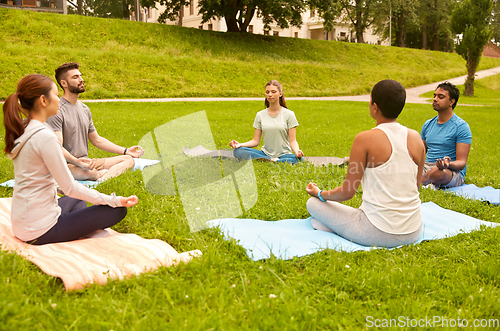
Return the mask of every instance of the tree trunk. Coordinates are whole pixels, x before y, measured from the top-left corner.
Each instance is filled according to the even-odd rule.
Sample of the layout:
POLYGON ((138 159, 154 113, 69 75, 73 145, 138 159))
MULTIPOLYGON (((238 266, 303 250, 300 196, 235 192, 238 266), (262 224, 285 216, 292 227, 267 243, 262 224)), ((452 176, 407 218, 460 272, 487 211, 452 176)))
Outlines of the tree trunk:
POLYGON ((239 28, 240 32, 247 32, 247 29, 255 13, 255 8, 248 10, 248 7, 247 10, 242 19, 239 25, 239 28))
POLYGON ((397 19, 397 24, 396 39, 398 47, 405 47, 405 42, 404 23, 404 15, 402 12, 397 19))
POLYGON ((230 32, 240 32, 240 27, 239 29, 237 16, 239 9, 238 11, 238 6, 237 1, 231 1, 225 2, 224 0, 225 4, 225 8, 226 7, 224 16, 226 23, 227 31, 230 32))
POLYGON ((467 61, 468 76, 465 82, 465 91, 464 95, 467 96, 474 96, 474 85, 475 75, 477 64, 478 55, 474 56, 469 53, 467 61))
POLYGON ((440 50, 439 49, 439 23, 435 22, 434 21, 433 28, 434 39, 433 42, 433 49, 436 51, 440 50))
POLYGON ((422 48, 423 50, 427 50, 427 25, 425 21, 422 27, 422 40, 423 44, 422 48))
POLYGON ((123 19, 128 20, 130 19, 130 12, 128 6, 128 4, 126 0, 122 0, 123 15, 123 19))
POLYGON ((362 9, 363 1, 357 1, 356 4, 356 21, 355 25, 356 37, 356 42, 359 43, 364 43, 364 39, 363 34, 364 30, 363 28, 363 24, 362 9))
POLYGON ((436 51, 440 50, 439 49, 439 37, 440 23, 440 19, 437 19, 437 18, 442 16, 438 15, 439 10, 438 9, 438 0, 434 0, 434 5, 433 10, 436 14, 436 18, 433 22, 433 35, 434 33, 433 48, 436 51))
POLYGON ((78 15, 83 15, 83 0, 77 0, 77 7, 78 15))
POLYGON ((356 37, 357 43, 364 43, 363 30, 359 23, 358 23, 356 27, 355 26, 356 32, 356 37))
POLYGON ((181 26, 183 25, 184 8, 184 6, 181 6, 180 10, 179 15, 178 25, 181 26))
POLYGON ((225 18, 227 30, 229 32, 240 32, 237 22, 236 15, 232 16, 227 16, 226 14, 225 18))

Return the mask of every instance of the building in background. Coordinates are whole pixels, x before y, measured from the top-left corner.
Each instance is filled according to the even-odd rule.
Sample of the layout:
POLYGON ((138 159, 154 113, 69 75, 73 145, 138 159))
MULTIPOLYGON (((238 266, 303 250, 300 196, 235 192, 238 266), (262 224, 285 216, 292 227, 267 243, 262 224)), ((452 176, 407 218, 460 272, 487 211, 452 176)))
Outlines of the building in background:
POLYGON ((67 5, 66 0, 0 0, 0 8, 11 8, 38 11, 50 12, 63 14, 67 14, 67 5))
MULTIPOLYGON (((287 29, 281 29, 275 25, 271 25, 271 30, 264 30, 264 24, 261 19, 254 16, 248 27, 248 33, 308 39, 346 41, 355 41, 355 30, 348 24, 340 22, 336 25, 333 31, 327 33, 323 29, 322 19, 316 15, 315 11, 308 11, 302 14, 303 23, 301 28, 291 27, 287 29)), ((187 27, 225 32, 227 29, 224 19, 213 19, 208 22, 201 24, 202 19, 198 12, 198 0, 192 0, 191 5, 184 8, 182 16, 176 22, 169 21, 167 24, 181 25, 187 27)), ((165 6, 159 6, 158 9, 143 9, 144 22, 156 23, 161 13, 165 10, 165 6)), ((389 41, 385 40, 374 34, 370 28, 365 31, 363 36, 366 44, 389 45, 389 41)))

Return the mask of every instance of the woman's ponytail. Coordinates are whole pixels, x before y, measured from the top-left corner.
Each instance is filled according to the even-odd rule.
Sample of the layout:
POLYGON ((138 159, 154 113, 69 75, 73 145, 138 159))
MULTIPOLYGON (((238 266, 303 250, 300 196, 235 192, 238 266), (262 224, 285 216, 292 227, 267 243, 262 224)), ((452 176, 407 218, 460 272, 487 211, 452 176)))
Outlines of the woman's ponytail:
POLYGON ((7 154, 11 152, 14 146, 14 141, 23 134, 25 129, 24 122, 21 116, 21 113, 24 113, 21 108, 19 104, 19 93, 14 93, 7 98, 3 106, 3 114, 4 112, 3 122, 5 129, 5 146, 4 150, 7 154))
POLYGON ((21 79, 17 86, 17 92, 9 96, 6 100, 3 106, 5 134, 5 146, 4 150, 7 154, 11 152, 14 147, 14 141, 24 133, 26 125, 29 123, 30 117, 30 112, 34 109, 37 99, 42 95, 49 96, 49 92, 53 88, 54 83, 49 77, 38 74, 30 74, 21 79), (26 119, 22 119, 24 115, 26 119))
POLYGON ((287 108, 285 99, 284 94, 280 97, 279 101, 280 99, 280 104, 282 107, 287 108))

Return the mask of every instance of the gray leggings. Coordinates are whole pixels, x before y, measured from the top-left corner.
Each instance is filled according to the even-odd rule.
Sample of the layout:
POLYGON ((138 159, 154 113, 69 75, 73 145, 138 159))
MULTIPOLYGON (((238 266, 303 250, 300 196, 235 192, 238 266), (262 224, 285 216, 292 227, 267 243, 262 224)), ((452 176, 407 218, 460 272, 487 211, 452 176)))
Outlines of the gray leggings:
POLYGON ((307 208, 309 212, 313 217, 312 224, 314 228, 328 231, 328 229, 342 237, 355 243, 366 246, 396 247, 402 245, 414 243, 420 237, 422 230, 422 224, 418 230, 408 234, 399 234, 401 235, 387 233, 376 228, 368 219, 362 210, 331 201, 323 202, 315 197, 311 197, 307 203, 307 208), (325 230, 324 226, 328 227, 325 230))

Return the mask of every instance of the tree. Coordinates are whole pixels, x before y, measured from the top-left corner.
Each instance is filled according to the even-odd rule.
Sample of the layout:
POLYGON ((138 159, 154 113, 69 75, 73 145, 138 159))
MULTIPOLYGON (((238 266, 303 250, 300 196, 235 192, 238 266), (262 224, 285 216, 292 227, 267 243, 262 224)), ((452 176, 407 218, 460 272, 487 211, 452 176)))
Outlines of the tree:
POLYGON ((108 18, 118 18, 129 19, 131 12, 131 8, 133 12, 134 10, 135 4, 133 0, 121 0, 117 1, 109 0, 93 0, 93 4, 92 9, 94 14, 93 16, 108 18))
POLYGON ((448 52, 453 50, 453 40, 450 31, 450 17, 456 0, 420 0, 416 9, 416 14, 417 20, 411 22, 406 27, 405 46, 414 48, 431 49, 438 51, 444 51, 448 52))
POLYGON ((411 0, 379 0, 372 5, 374 14, 373 13, 374 19, 373 24, 376 33, 384 38, 390 37, 393 40, 390 40, 391 45, 395 45, 401 47, 406 47, 407 33, 411 29, 418 24, 418 18, 417 9, 419 5, 419 1, 411 0))
POLYGON ((449 32, 449 23, 455 0, 421 0, 418 10, 418 15, 421 21, 422 37, 422 49, 430 49, 428 41, 432 43, 432 49, 437 51, 443 48, 447 51, 449 50, 448 40, 449 32), (440 41, 444 41, 448 44, 444 47, 440 46, 440 41))
MULTIPOLYGON (((204 0, 199 0, 198 8, 199 12, 202 16, 202 24, 214 18, 224 18, 229 32, 247 32, 247 28, 254 16, 261 17, 264 23, 266 28, 270 28, 270 24, 275 23, 281 28, 287 28, 291 25, 299 27, 302 25, 301 13, 305 10, 305 0, 204 0)), ((164 23, 167 19, 173 21, 177 20, 182 8, 190 5, 192 0, 158 0, 157 3, 166 7, 165 11, 160 16, 158 21, 164 23)))
POLYGON ((466 65, 468 74, 465 83, 465 96, 474 96, 474 85, 475 73, 481 57, 484 47, 490 39, 492 35, 490 27, 490 23, 492 11, 492 0, 463 0, 457 4, 451 18, 451 30, 459 36, 456 48, 457 53, 461 55, 466 61, 466 65))
POLYGON ((356 33, 356 39, 357 43, 364 43, 364 39, 363 34, 368 27, 370 27, 374 20, 374 14, 372 6, 378 0, 308 0, 308 6, 313 10, 317 10, 319 15, 323 20, 323 27, 324 31, 329 32, 334 30, 336 21, 340 18, 353 26, 356 33))
MULTIPOLYGON (((118 18, 129 19, 131 12, 135 11, 135 0, 77 0, 76 4, 73 0, 68 0, 68 3, 76 8, 79 15, 109 18, 118 18)), ((144 7, 154 6, 154 2, 151 0, 142 0, 141 2, 144 7)))
MULTIPOLYGON (((374 20, 371 27, 374 27, 375 33, 384 39, 393 39, 392 31, 391 26, 392 7, 391 0, 378 0, 374 5, 373 10, 373 14, 374 20)), ((392 40, 389 40, 391 46, 392 44, 392 40)))
POLYGON ((353 26, 356 32, 356 39, 357 43, 364 43, 364 39, 363 34, 368 27, 370 27, 374 20, 374 13, 371 6, 375 3, 375 0, 339 0, 342 7, 345 12, 347 18, 353 26))
POLYGON ((417 21, 417 17, 416 10, 418 5, 418 1, 408 0, 391 0, 392 6, 392 16, 395 23, 393 26, 395 29, 396 45, 400 47, 406 47, 406 34, 409 27, 417 21))
POLYGON ((342 7, 339 0, 308 0, 307 5, 311 11, 316 11, 319 17, 323 18, 323 30, 326 32, 330 32, 334 30, 336 21, 340 14, 342 7))

